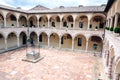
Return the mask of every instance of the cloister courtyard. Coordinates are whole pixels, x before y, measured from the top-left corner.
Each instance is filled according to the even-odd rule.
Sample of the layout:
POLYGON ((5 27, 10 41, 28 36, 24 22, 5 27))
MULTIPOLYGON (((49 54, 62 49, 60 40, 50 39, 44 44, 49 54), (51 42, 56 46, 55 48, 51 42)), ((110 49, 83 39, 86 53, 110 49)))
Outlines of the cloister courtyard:
POLYGON ((34 63, 23 61, 22 60, 26 55, 26 49, 24 48, 20 48, 22 49, 18 49, 4 53, 5 54, 0 54, 0 80, 94 80, 98 79, 103 80, 104 72, 102 66, 102 65, 101 58, 97 57, 90 53, 83 53, 79 52, 67 51, 55 49, 50 49, 52 48, 46 49, 40 49, 41 56, 42 56, 45 58, 36 63, 34 63), (99 65, 100 63, 101 65, 99 65))

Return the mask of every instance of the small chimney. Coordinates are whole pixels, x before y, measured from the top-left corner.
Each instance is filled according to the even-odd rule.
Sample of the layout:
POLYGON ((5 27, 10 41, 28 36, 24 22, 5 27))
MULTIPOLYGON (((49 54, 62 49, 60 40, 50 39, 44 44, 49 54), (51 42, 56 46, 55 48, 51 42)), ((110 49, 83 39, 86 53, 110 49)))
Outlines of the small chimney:
POLYGON ((21 7, 17 7, 17 9, 21 9, 21 7))
POLYGON ((83 7, 83 5, 79 5, 78 7, 83 7))
POLYGON ((60 6, 60 8, 64 8, 64 6, 60 6))

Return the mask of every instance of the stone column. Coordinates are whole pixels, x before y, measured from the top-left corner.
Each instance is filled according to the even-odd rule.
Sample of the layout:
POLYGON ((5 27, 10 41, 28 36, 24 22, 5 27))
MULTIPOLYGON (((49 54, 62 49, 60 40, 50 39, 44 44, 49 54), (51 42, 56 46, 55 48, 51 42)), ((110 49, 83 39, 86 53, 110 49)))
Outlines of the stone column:
POLYGON ((113 17, 111 17, 110 28, 114 26, 112 26, 113 22, 113 17))
POLYGON ((4 17, 4 27, 6 27, 6 17, 4 17))
POLYGON ((76 25, 75 24, 75 19, 73 22, 73 28, 74 30, 76 25))
POLYGON ((5 38, 5 50, 7 50, 8 49, 7 44, 7 38, 5 38))
POLYGON ((89 51, 88 50, 88 38, 86 41, 86 48, 85 52, 89 51))
POLYGON ((115 28, 117 27, 118 19, 118 14, 116 12, 115 17, 114 29, 115 28))
POLYGON ((50 36, 48 36, 48 47, 50 47, 50 36))
POLYGON ((61 47, 61 36, 59 39, 59 50, 61 47))
POLYGON ((20 47, 19 41, 19 37, 17 37, 17 47, 20 47))
POLYGON ((17 27, 19 27, 19 22, 17 17, 17 27))
POLYGON ((37 25, 39 28, 39 20, 37 20, 37 25))
POLYGON ((37 36, 38 46, 40 45, 39 40, 39 36, 37 36))
POLYGON ((62 27, 62 20, 60 20, 60 30, 62 27))
POLYGON ((72 52, 74 49, 74 39, 72 39, 72 52))
POLYGON ((88 19, 88 26, 87 30, 89 30, 90 24, 90 19, 88 19))

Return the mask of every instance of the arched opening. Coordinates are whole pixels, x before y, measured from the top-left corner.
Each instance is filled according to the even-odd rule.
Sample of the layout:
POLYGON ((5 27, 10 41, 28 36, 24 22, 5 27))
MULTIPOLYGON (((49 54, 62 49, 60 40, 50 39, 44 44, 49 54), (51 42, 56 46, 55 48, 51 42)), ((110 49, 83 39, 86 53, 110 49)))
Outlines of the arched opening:
POLYGON ((22 27, 26 27, 27 25, 27 21, 26 17, 21 15, 19 19, 19 26, 22 27))
POLYGON ((30 41, 31 45, 37 45, 38 43, 38 41, 37 38, 38 40, 37 35, 35 32, 31 32, 30 35, 30 41))
POLYGON ((67 48, 71 49, 72 47, 72 36, 69 34, 64 34, 61 39, 61 48, 67 48))
POLYGON ((120 80, 120 60, 119 60, 116 65, 114 73, 115 74, 114 77, 115 79, 113 80, 120 80))
POLYGON ((31 16, 29 19, 29 26, 32 27, 37 27, 37 17, 35 16, 31 16))
POLYGON ((103 43, 101 38, 98 36, 91 36, 88 41, 88 50, 90 51, 94 51, 101 52, 102 50, 102 44, 103 46, 102 42, 103 43))
POLYGON ((11 13, 8 13, 6 17, 7 27, 16 27, 17 25, 17 19, 15 15, 11 13))
POLYGON ((42 27, 48 27, 48 20, 47 16, 41 16, 39 20, 39 26, 42 27))
POLYGON ((3 35, 1 33, 0 35, 0 51, 5 50, 5 39, 3 35))
POLYGON ((89 27, 91 30, 95 30, 102 29, 104 28, 105 18, 103 15, 94 15, 91 20, 90 23, 91 23, 89 27))
POLYGON ((20 46, 26 45, 27 43, 27 36, 25 32, 21 32, 19 37, 20 41, 20 46))
POLYGON ((83 15, 79 16, 76 18, 75 25, 76 23, 75 27, 76 29, 80 29, 87 30, 88 26, 88 20, 87 16, 83 15))
POLYGON ((4 27, 4 18, 0 12, 0 27, 4 27))
POLYGON ((112 80, 113 77, 113 73, 115 68, 115 65, 113 63, 115 56, 114 58, 115 54, 114 50, 113 46, 112 46, 109 52, 110 52, 109 57, 109 70, 110 68, 109 72, 109 76, 112 80))
POLYGON ((64 16, 62 20, 63 24, 63 28, 73 28, 73 16, 71 15, 68 15, 64 16))
POLYGON ((53 32, 50 36, 50 46, 55 47, 59 47, 59 38, 58 34, 54 33, 53 32))
POLYGON ((86 48, 86 39, 84 35, 78 34, 80 35, 77 35, 74 39, 74 48, 78 50, 85 50, 86 48))
POLYGON ((41 46, 48 46, 48 35, 46 33, 42 32, 39 37, 39 41, 41 46))
POLYGON ((17 47, 17 38, 16 34, 12 32, 12 33, 9 34, 7 38, 7 43, 8 49, 15 48, 17 47))
POLYGON ((50 20, 50 25, 51 27, 60 28, 60 17, 56 15, 55 15, 51 17, 50 20))

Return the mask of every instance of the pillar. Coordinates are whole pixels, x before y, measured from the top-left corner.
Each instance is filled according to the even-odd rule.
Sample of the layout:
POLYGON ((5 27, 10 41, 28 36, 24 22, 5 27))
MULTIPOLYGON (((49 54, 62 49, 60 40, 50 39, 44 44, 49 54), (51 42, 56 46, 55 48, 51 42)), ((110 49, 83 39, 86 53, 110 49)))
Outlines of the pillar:
POLYGON ((37 36, 38 46, 40 45, 39 40, 39 36, 37 36))
POLYGON ((19 22, 18 19, 20 18, 17 18, 17 27, 19 27, 19 22))
POLYGON ((62 27, 62 20, 60 20, 60 30, 62 27))
POLYGON ((87 30, 89 30, 90 24, 90 19, 88 19, 88 26, 87 30))
POLYGON ((72 52, 74 49, 74 39, 72 39, 72 52))
POLYGON ((17 37, 17 47, 20 47, 19 41, 19 37, 17 37))
POLYGON ((39 26, 39 19, 37 22, 38 28, 39 26))
POLYGON ((59 39, 59 50, 61 47, 61 36, 59 39))
POLYGON ((4 27, 6 27, 6 17, 4 17, 4 27))
POLYGON ((85 52, 89 51, 88 50, 88 38, 86 41, 86 48, 85 52))
POLYGON ((113 17, 111 17, 110 28, 114 26, 112 26, 113 22, 113 17))
POLYGON ((7 44, 7 38, 5 38, 5 50, 7 50, 8 49, 7 44))
POLYGON ((118 27, 117 26, 118 20, 118 14, 115 14, 115 19, 114 28, 118 27))
POLYGON ((50 47, 50 36, 48 36, 48 47, 50 47))

